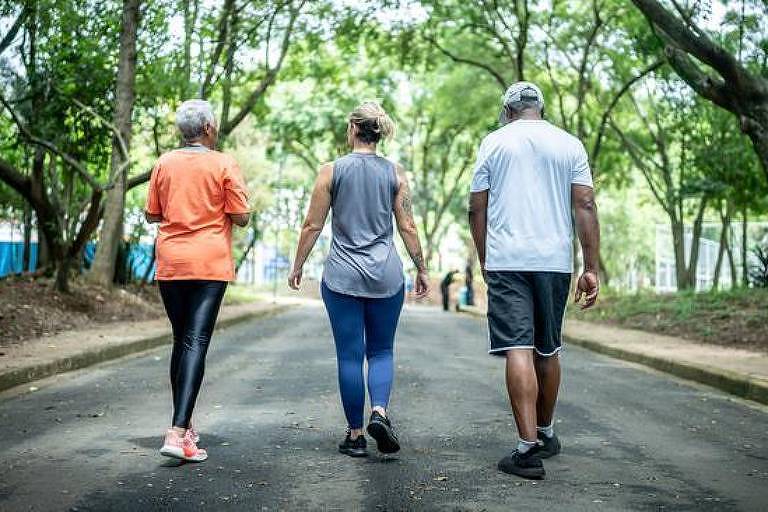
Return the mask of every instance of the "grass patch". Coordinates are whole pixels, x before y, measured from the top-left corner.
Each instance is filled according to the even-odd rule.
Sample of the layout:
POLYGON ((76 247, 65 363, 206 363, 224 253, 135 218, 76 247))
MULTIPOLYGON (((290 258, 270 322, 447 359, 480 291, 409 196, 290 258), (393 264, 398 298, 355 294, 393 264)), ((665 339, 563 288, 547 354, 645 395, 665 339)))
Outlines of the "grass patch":
POLYGON ((682 292, 673 294, 657 294, 646 292, 630 295, 618 295, 610 292, 603 296, 596 307, 586 313, 571 307, 570 314, 572 318, 606 323, 723 345, 768 351, 768 289, 738 289, 707 293, 682 292))

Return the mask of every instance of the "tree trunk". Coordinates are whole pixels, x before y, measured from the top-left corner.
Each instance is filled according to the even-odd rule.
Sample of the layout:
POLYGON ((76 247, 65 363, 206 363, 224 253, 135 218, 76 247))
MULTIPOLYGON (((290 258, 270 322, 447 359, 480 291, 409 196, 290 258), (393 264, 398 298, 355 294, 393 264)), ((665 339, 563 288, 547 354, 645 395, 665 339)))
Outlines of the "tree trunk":
POLYGON ((724 246, 725 252, 728 258, 729 267, 731 278, 731 288, 737 287, 737 276, 732 244, 733 239, 732 234, 731 225, 733 213, 733 209, 731 203, 729 202, 726 208, 724 217, 721 217, 722 222, 725 233, 725 242, 724 246))
MULTIPOLYGON (((424 247, 425 264, 428 268, 432 268, 432 260, 435 254, 434 242, 434 238, 426 235, 424 247)), ((438 270, 441 270, 441 261, 438 264, 438 270)))
POLYGON ((108 192, 105 206, 102 230, 93 265, 89 278, 94 283, 107 287, 111 285, 115 276, 116 260, 119 245, 122 239, 128 164, 124 151, 129 151, 131 134, 131 119, 134 102, 137 30, 139 22, 139 8, 140 0, 124 0, 121 31, 114 116, 113 123, 124 143, 124 147, 116 133, 113 137, 110 175, 114 185, 108 192))
MULTIPOLYGON (((727 229, 724 223, 721 228, 721 232, 720 236, 719 243, 718 253, 715 266, 711 291, 716 291, 718 290, 721 271, 722 264, 724 255, 727 238, 727 229)), ((721 221, 723 218, 721 214, 721 221)))
POLYGON ((57 250, 60 256, 55 259, 60 262, 58 267, 55 285, 57 290, 67 293, 70 291, 69 284, 69 278, 73 267, 79 270, 77 263, 81 260, 84 247, 91 238, 98 226, 101 213, 101 207, 103 191, 99 189, 92 191, 89 208, 79 227, 78 231, 71 243, 66 243, 62 240, 56 244, 57 250))
POLYGON ((75 259, 72 255, 66 254, 59 264, 56 273, 55 283, 54 285, 56 290, 63 293, 70 293, 71 290, 69 284, 70 273, 75 259))
POLYGON ((23 243, 22 266, 22 273, 30 271, 31 259, 32 214, 31 207, 25 201, 23 211, 23 243))
POLYGON ((741 260, 742 270, 741 283, 744 288, 748 287, 749 283, 749 273, 747 257, 748 253, 748 243, 747 239, 748 229, 748 208, 744 205, 742 216, 742 229, 741 260))
POLYGON ((700 243, 703 225, 703 219, 708 200, 705 196, 701 201, 698 212, 693 224, 691 245, 688 266, 687 270, 688 282, 690 289, 696 289, 697 281, 698 266, 700 243))
POLYGON ((38 220, 37 233, 38 244, 37 263, 37 272, 42 272, 44 273, 50 271, 50 264, 49 245, 43 230, 40 228, 38 220))
POLYGON ((685 257, 685 249, 684 222, 671 219, 671 230, 672 234, 677 288, 679 290, 685 290, 690 288, 685 257))

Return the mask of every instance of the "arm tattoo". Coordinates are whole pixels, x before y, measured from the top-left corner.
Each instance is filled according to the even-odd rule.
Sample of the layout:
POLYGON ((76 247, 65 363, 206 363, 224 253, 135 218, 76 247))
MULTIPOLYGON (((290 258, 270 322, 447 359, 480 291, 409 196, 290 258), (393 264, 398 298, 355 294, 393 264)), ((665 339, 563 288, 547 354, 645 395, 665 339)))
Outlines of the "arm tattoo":
POLYGON ((410 195, 408 191, 405 191, 401 200, 401 206, 408 217, 412 219, 413 217, 412 201, 410 195))
POLYGON ((423 256, 420 251, 415 254, 411 255, 412 260, 414 264, 418 271, 422 271, 426 270, 423 256))

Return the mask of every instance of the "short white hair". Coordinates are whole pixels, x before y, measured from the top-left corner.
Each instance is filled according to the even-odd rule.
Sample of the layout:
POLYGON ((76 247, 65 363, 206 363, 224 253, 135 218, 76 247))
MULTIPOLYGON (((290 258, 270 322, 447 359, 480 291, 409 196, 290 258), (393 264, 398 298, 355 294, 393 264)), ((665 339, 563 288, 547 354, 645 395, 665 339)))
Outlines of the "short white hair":
POLYGON ((215 120, 211 104, 207 101, 199 99, 191 99, 183 102, 176 111, 176 124, 184 140, 194 140, 204 136, 204 127, 207 125, 214 125, 215 120))

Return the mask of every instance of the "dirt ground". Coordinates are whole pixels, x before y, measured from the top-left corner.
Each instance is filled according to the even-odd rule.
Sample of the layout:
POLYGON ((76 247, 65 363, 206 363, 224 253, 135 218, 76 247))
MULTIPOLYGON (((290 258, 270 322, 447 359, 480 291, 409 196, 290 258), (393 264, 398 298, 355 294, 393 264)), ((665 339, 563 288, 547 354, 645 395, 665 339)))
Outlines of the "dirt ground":
POLYGON ((165 313, 155 286, 119 288, 109 291, 77 283, 72 283, 72 294, 64 294, 54 291, 52 282, 47 279, 20 277, 13 277, 0 281, 0 347, 22 343, 28 339, 56 334, 68 330, 91 327, 95 325, 118 321, 143 320, 161 317, 165 313))

